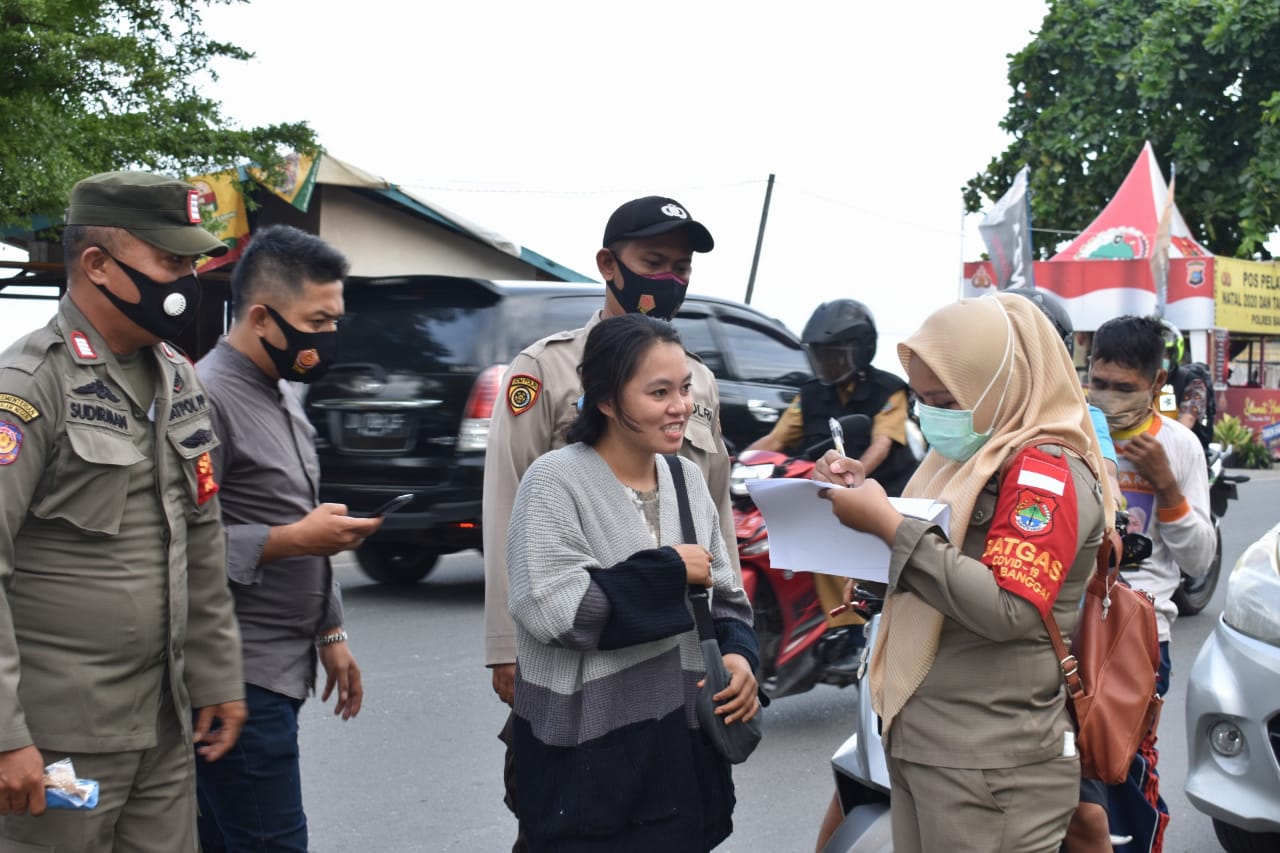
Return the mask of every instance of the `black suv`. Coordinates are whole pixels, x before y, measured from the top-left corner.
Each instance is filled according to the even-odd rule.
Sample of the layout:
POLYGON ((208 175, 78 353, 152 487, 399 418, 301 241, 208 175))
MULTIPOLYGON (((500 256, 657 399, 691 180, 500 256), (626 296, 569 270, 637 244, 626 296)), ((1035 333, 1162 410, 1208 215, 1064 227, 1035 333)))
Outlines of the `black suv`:
MULTIPOLYGON (((411 584, 426 576, 442 554, 481 546, 482 468, 489 421, 506 365, 523 348, 548 334, 581 327, 603 304, 604 286, 531 282, 505 282, 436 276, 350 278, 345 289, 346 315, 341 323, 339 364, 307 390, 306 409, 315 428, 321 465, 321 500, 346 504, 353 513, 367 512, 398 494, 413 493, 414 501, 397 513, 356 554, 361 569, 372 578, 386 583, 411 584)), ((689 296, 675 321, 686 347, 703 359, 719 380, 722 429, 732 452, 766 433, 811 373, 799 341, 780 323, 738 303, 707 297, 689 296)))

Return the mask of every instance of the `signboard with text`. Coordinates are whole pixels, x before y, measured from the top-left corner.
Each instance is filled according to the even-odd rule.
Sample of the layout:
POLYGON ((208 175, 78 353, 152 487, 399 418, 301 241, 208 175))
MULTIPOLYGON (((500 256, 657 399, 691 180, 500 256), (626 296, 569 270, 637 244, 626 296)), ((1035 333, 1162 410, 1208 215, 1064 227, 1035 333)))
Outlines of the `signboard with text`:
POLYGON ((1272 262, 1258 262, 1224 258, 1214 258, 1214 296, 1216 325, 1237 332, 1280 335, 1280 264, 1272 262))

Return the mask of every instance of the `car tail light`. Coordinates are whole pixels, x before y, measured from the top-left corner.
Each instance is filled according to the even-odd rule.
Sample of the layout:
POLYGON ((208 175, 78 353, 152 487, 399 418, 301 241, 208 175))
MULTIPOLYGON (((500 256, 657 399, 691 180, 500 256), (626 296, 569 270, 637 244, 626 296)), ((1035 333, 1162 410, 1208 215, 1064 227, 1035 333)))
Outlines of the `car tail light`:
POLYGON ((482 372, 474 382, 465 407, 460 427, 457 445, 458 451, 484 451, 486 447, 490 421, 500 388, 501 378, 505 370, 504 365, 494 365, 482 372))

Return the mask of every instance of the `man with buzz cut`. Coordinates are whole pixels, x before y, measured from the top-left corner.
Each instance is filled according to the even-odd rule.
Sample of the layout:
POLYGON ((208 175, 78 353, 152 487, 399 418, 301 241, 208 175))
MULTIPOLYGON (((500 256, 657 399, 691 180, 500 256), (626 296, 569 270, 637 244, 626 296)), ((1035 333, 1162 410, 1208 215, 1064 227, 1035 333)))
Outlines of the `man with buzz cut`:
MULTIPOLYGON (((583 392, 578 371, 588 333, 600 320, 630 312, 670 321, 684 300, 692 270, 693 254, 712 251, 715 242, 706 227, 692 218, 685 207, 669 197, 649 196, 626 202, 610 215, 595 262, 607 286, 602 308, 582 328, 552 335, 527 347, 513 361, 503 378, 501 397, 491 420, 484 469, 483 524, 485 579, 486 666, 492 670, 493 688, 503 702, 513 706, 515 686, 515 627, 508 610, 507 542, 508 526, 521 476, 538 456, 565 445, 565 434, 577 415, 577 402, 583 392)), ((699 467, 717 504, 721 531, 741 585, 729 490, 730 459, 720 433, 718 390, 712 372, 695 357, 690 355, 692 408, 680 454, 699 467)), ((514 810, 515 785, 510 746, 510 718, 500 737, 508 745, 506 774, 508 806, 514 810)), ((525 850, 523 839, 517 839, 514 851, 525 850)))
POLYGON ((309 844, 299 765, 298 716, 306 697, 314 691, 318 663, 326 677, 321 702, 337 691, 334 712, 347 721, 357 715, 363 702, 362 676, 348 645, 340 593, 329 557, 358 546, 381 525, 381 518, 350 518, 344 505, 318 502, 319 463, 314 444, 314 431, 289 383, 309 383, 322 376, 337 355, 337 323, 344 311, 343 282, 349 266, 342 254, 318 237, 287 225, 274 225, 257 232, 236 265, 231 282, 233 322, 228 333, 196 366, 208 392, 214 427, 224 443, 214 453, 215 468, 220 471, 221 507, 228 545, 227 573, 243 635, 245 687, 249 716, 238 743, 222 762, 197 761, 202 853, 305 853, 309 844))
POLYGON ((68 288, 53 319, 0 354, 0 851, 56 851, 60 853, 197 853, 193 740, 203 761, 217 762, 235 742, 246 714, 237 625, 225 579, 225 547, 212 454, 218 447, 203 389, 189 360, 168 343, 195 317, 200 291, 194 268, 199 256, 223 254, 227 248, 201 227, 197 190, 181 181, 141 172, 112 172, 87 178, 73 187, 62 237, 68 288), (69 757, 77 776, 100 783, 96 808, 46 810, 44 766, 69 757))

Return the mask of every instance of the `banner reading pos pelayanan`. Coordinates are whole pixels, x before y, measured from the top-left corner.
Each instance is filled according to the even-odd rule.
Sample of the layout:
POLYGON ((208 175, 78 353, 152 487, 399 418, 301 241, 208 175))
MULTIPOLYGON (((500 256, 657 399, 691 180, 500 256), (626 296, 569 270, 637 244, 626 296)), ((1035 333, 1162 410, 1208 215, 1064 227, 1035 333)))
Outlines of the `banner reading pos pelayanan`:
POLYGON ((1216 326, 1235 332, 1280 335, 1280 263, 1247 261, 1220 257, 1214 257, 1214 301, 1216 326))

